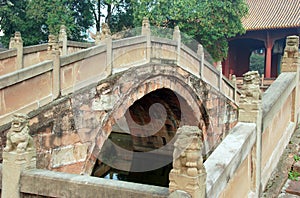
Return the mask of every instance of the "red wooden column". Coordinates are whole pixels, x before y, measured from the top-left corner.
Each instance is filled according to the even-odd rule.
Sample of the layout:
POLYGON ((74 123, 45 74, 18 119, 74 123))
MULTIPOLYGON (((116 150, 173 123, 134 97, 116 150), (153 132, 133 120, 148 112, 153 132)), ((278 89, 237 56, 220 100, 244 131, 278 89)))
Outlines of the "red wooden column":
POLYGON ((266 78, 270 78, 271 76, 271 71, 272 55, 272 50, 274 42, 275 41, 271 38, 270 37, 269 32, 267 32, 267 36, 265 44, 266 50, 266 55, 265 76, 266 78))

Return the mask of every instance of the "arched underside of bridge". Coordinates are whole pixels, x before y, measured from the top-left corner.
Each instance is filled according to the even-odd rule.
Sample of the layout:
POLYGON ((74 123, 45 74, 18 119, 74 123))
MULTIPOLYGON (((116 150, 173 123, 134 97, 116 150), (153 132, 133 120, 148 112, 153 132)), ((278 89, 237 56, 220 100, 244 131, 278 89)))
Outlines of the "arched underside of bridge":
MULTIPOLYGON (((102 177, 109 172, 118 172, 118 178, 122 180, 122 176, 131 181, 168 186, 168 175, 171 168, 173 149, 174 137, 178 128, 183 125, 199 125, 199 120, 195 112, 181 96, 172 90, 166 88, 162 88, 151 92, 136 101, 128 108, 123 116, 124 120, 119 120, 112 126, 112 130, 108 138, 104 143, 102 147, 92 174, 94 176, 98 176, 102 177), (157 172, 151 171, 159 169, 157 172)), ((193 107, 198 109, 200 107, 193 107)), ((205 126, 200 126, 204 128, 205 126)))
MULTIPOLYGON (((101 156, 102 149, 105 142, 110 141, 111 132, 126 134, 136 133, 131 137, 132 147, 126 149, 142 152, 144 152, 148 149, 161 150, 156 148, 167 145, 172 145, 171 141, 177 128, 184 125, 193 125, 202 128, 205 148, 203 153, 205 159, 222 140, 237 121, 237 107, 214 88, 199 78, 182 69, 176 65, 162 64, 152 63, 129 69, 108 79, 104 82, 99 84, 97 90, 97 95, 100 99, 104 96, 111 95, 112 106, 110 110, 106 112, 102 119, 101 125, 95 136, 95 141, 92 145, 83 169, 84 174, 91 174, 95 165, 101 156), (150 148, 146 148, 157 143, 162 142, 161 146, 150 148), (166 119, 162 115, 164 110, 166 110, 166 119), (144 134, 139 133, 146 133, 146 137, 141 138, 144 134), (151 109, 154 113, 151 117, 151 109), (148 135, 152 133, 156 135, 148 135)), ((135 168, 131 162, 130 166, 124 169, 131 170, 135 168)), ((131 153, 127 153, 123 156, 129 155, 132 159, 131 153)))
POLYGON ((111 111, 105 117, 102 126, 97 134, 95 143, 84 168, 85 173, 91 174, 93 168, 97 161, 103 162, 114 168, 129 171, 138 172, 147 171, 159 168, 172 162, 173 143, 172 140, 178 128, 184 125, 194 125, 206 131, 209 124, 208 115, 194 87, 189 85, 192 81, 193 76, 180 68, 175 66, 163 65, 146 65, 135 69, 134 71, 127 71, 118 79, 113 81, 113 84, 107 85, 106 90, 111 89, 113 94, 118 89, 119 95, 111 111), (120 144, 120 137, 127 137, 127 142, 120 144), (159 161, 157 156, 161 156, 162 161, 159 161), (123 157, 123 160, 114 160, 123 157), (149 168, 149 164, 154 165, 149 168), (128 164, 123 162, 127 160, 128 164))

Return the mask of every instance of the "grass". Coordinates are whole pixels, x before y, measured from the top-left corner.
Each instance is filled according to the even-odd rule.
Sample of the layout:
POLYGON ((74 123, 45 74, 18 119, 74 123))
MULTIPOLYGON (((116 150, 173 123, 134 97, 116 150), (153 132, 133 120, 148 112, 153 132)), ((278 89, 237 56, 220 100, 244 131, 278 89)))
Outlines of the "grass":
POLYGON ((295 171, 291 171, 293 170, 289 171, 288 176, 288 178, 294 181, 298 181, 298 177, 300 176, 300 173, 299 173, 295 171))
POLYGON ((297 162, 300 160, 300 156, 296 155, 293 156, 293 157, 296 163, 297 162))

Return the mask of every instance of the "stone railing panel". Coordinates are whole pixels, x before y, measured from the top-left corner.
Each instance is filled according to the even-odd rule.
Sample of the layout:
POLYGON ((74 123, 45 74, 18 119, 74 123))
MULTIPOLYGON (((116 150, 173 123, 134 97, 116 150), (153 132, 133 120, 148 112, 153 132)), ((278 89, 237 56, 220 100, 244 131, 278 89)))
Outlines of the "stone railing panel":
POLYGON ((33 78, 25 81, 21 83, 15 84, 9 87, 2 90, 4 109, 1 109, 0 114, 4 115, 7 113, 12 112, 19 109, 24 108, 31 106, 32 106, 32 110, 37 108, 41 105, 39 105, 39 101, 44 99, 50 97, 52 92, 52 81, 51 72, 48 72, 33 78))
POLYGON ((61 94, 65 95, 81 88, 90 84, 95 83, 108 76, 106 69, 107 69, 106 57, 106 53, 104 50, 103 46, 98 46, 91 48, 81 52, 78 52, 72 55, 61 57, 61 63, 64 67, 61 67, 61 94), (76 59, 76 61, 73 60, 76 59))
POLYGON ((94 43, 81 42, 71 41, 67 41, 67 54, 71 54, 82 50, 85 49, 89 48, 95 45, 94 44, 94 43))
POLYGON ((209 82, 215 89, 218 89, 219 85, 219 76, 216 71, 215 72, 212 68, 208 67, 205 65, 203 69, 203 72, 202 77, 203 77, 205 81, 209 82))
POLYGON ((3 75, 16 71, 19 68, 16 66, 17 56, 17 50, 13 49, 12 50, 8 50, 3 52, 0 52, 0 76, 3 75))
MULTIPOLYGON (((114 48, 114 44, 113 46, 112 57, 112 63, 113 73, 117 73, 117 72, 125 70, 132 67, 145 64, 147 61, 146 46, 146 42, 142 43, 139 43, 130 45, 120 48, 114 48)), ((109 64, 111 63, 106 63, 109 64)))
POLYGON ((223 198, 227 193, 227 197, 238 192, 239 197, 247 197, 248 191, 250 189, 250 185, 251 181, 250 177, 247 173, 248 169, 248 164, 247 162, 249 153, 251 153, 251 150, 255 142, 256 137, 255 130, 256 125, 253 123, 238 123, 214 151, 204 163, 207 174, 206 192, 207 197, 219 197, 223 191, 223 198), (230 187, 228 191, 228 182, 229 178, 231 179, 230 187), (242 186, 247 189, 240 188, 238 184, 246 184, 242 186), (242 173, 243 176, 238 175, 237 173, 242 173))
POLYGON ((223 78, 222 81, 222 92, 229 98, 234 101, 234 87, 227 79, 223 78))
POLYGON ((175 63, 177 55, 176 48, 176 46, 166 44, 162 43, 154 42, 156 43, 152 43, 151 54, 152 61, 160 61, 163 63, 175 63))
POLYGON ((76 175, 49 171, 36 169, 24 172, 20 180, 20 191, 23 193, 28 193, 28 194, 45 196, 54 197, 95 197, 96 194, 102 197, 113 197, 118 198, 127 197, 138 198, 142 197, 147 198, 165 198, 169 196, 168 188, 146 185, 128 182, 119 181, 81 175, 76 175))
POLYGON ((280 155, 277 153, 282 153, 284 149, 287 145, 294 130, 296 125, 293 121, 294 119, 294 112, 295 104, 294 97, 296 89, 296 73, 290 72, 286 72, 281 74, 272 84, 264 94, 262 99, 263 121, 263 127, 262 140, 263 144, 262 155, 262 183, 263 189, 267 183, 268 179, 271 175, 279 160, 280 155))
POLYGON ((183 44, 180 53, 180 60, 179 65, 183 67, 194 75, 199 77, 200 73, 200 60, 193 51, 184 45, 183 44))
POLYGON ((24 63, 24 67, 29 67, 29 66, 37 64, 42 62, 48 59, 47 49, 47 45, 45 43, 44 45, 38 46, 35 47, 38 49, 34 49, 37 51, 28 51, 31 50, 30 48, 24 48, 24 63), (29 53, 25 53, 27 50, 28 52, 29 53))
POLYGON ((40 107, 52 101, 52 61, 48 61, 43 63, 11 73, 0 77, 0 96, 1 100, 0 117, 0 124, 4 124, 9 122, 9 118, 12 112, 17 111, 27 113, 40 107))

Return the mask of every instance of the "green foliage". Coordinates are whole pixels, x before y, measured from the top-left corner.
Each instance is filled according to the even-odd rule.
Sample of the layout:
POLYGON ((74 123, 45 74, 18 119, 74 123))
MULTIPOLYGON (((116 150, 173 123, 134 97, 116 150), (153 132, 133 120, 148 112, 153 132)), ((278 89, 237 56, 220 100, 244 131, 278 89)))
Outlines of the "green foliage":
POLYGON ((61 25, 65 25, 67 28, 69 39, 80 41, 84 38, 83 32, 93 24, 93 18, 91 10, 91 5, 89 1, 75 0, 12 0, 13 6, 5 5, 0 11, 0 16, 1 20, 0 22, 1 28, 4 32, 5 36, 1 38, 1 42, 7 46, 10 38, 15 31, 20 31, 25 45, 31 45, 46 42, 48 38, 49 33, 58 34, 61 25))
POLYGON ((293 156, 293 157, 296 163, 297 162, 300 160, 300 156, 296 155, 293 156))
POLYGON ((119 0, 117 4, 115 4, 114 10, 112 13, 110 17, 109 23, 110 29, 112 33, 116 33, 122 31, 126 29, 133 28, 133 9, 132 5, 131 0, 119 0))
POLYGON ((133 1, 134 19, 134 24, 139 27, 143 18, 144 17, 148 17, 150 21, 153 25, 172 28, 176 25, 180 26, 181 31, 189 35, 193 35, 193 37, 205 47, 215 60, 221 60, 227 56, 228 44, 226 39, 233 37, 238 34, 244 33, 245 31, 242 26, 241 22, 241 18, 247 14, 248 8, 244 0, 188 0, 190 1, 182 0, 173 1, 163 0, 150 1, 148 0, 133 1))
POLYGON ((249 67, 251 71, 258 71, 260 75, 264 74, 264 56, 262 55, 257 54, 253 53, 252 54, 250 57, 250 65, 249 67))
POLYGON ((96 31, 100 31, 101 29, 101 18, 102 18, 106 19, 104 20, 110 27, 111 32, 114 33, 121 31, 128 28, 132 28, 133 26, 133 17, 132 13, 133 13, 131 2, 133 0, 89 0, 89 1, 91 5, 91 10, 94 20, 96 27, 96 31))
POLYGON ((288 176, 289 179, 296 181, 298 181, 298 177, 300 176, 300 173, 299 173, 295 171, 291 171, 293 170, 289 171, 288 176))

